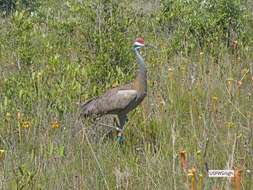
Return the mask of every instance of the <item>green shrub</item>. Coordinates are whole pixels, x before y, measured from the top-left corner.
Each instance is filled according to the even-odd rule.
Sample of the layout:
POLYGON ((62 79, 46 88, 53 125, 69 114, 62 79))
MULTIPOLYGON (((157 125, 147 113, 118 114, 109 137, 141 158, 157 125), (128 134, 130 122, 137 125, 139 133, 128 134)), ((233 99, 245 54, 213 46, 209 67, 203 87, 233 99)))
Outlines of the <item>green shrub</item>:
POLYGON ((170 35, 173 48, 177 51, 182 51, 191 52, 197 49, 219 49, 224 47, 232 49, 232 44, 236 41, 240 44, 239 47, 242 48, 246 46, 248 42, 245 33, 246 29, 245 24, 247 20, 246 4, 236 0, 229 1, 223 0, 212 0, 202 1, 198 0, 192 1, 184 1, 180 0, 174 1, 162 1, 164 6, 161 18, 161 22, 164 26, 164 30, 170 35))

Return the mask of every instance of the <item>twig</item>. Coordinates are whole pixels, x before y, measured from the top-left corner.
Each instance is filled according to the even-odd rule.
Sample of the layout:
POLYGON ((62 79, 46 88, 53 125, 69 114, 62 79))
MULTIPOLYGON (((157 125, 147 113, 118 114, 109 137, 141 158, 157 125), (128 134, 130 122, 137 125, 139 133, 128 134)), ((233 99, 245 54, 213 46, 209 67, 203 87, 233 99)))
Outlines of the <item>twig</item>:
POLYGON ((172 134, 172 145, 173 155, 172 153, 173 157, 173 161, 172 164, 173 176, 172 174, 173 178, 173 182, 174 190, 178 189, 176 188, 176 184, 175 173, 176 175, 175 166, 176 157, 175 144, 176 139, 175 128, 175 122, 173 122, 173 126, 171 128, 172 132, 171 130, 172 134))
POLYGON ((21 67, 20 60, 21 59, 17 58, 17 66, 20 71, 21 69, 21 67))
POLYGON ((106 124, 98 122, 97 123, 97 124, 107 127, 118 130, 118 131, 123 132, 123 129, 121 129, 118 127, 113 126, 106 124))

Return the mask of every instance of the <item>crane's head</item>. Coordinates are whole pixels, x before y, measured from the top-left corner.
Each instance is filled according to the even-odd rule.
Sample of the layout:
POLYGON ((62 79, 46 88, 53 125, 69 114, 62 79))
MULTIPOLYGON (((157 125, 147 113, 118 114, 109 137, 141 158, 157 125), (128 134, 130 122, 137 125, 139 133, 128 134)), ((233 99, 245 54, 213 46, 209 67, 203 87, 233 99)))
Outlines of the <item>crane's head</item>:
POLYGON ((137 38, 134 43, 133 45, 134 49, 139 49, 145 46, 144 43, 144 39, 140 37, 141 38, 137 38))

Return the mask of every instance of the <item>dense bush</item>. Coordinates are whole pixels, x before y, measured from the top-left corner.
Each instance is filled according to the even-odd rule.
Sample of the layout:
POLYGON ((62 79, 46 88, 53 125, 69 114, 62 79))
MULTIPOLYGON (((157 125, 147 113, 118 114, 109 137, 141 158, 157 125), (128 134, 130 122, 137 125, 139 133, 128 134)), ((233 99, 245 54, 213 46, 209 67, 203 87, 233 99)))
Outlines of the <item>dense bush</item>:
POLYGON ((247 3, 235 0, 230 1, 224 0, 213 0, 203 1, 199 0, 189 1, 184 1, 180 0, 174 1, 163 1, 164 7, 162 14, 164 16, 161 22, 164 24, 164 29, 172 38, 173 48, 180 51, 180 50, 193 51, 197 49, 217 49, 224 47, 234 49, 233 43, 239 43, 239 47, 243 48, 248 45, 248 41, 249 35, 246 24, 248 20, 247 3))

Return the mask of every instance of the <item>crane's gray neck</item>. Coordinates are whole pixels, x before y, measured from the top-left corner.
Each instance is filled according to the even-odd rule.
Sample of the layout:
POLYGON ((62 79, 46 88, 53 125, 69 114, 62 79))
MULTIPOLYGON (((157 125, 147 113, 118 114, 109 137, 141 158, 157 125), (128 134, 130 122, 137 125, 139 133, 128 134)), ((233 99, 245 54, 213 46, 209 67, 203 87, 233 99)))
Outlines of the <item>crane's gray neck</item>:
POLYGON ((146 65, 143 58, 140 53, 139 48, 135 48, 134 51, 135 51, 138 67, 137 74, 136 72, 136 77, 134 83, 134 84, 137 89, 138 90, 142 92, 142 93, 146 93, 147 91, 147 70, 146 65))
POLYGON ((137 62, 139 66, 139 70, 142 71, 146 71, 146 67, 143 57, 141 56, 139 48, 135 48, 134 50, 136 55, 137 62))

